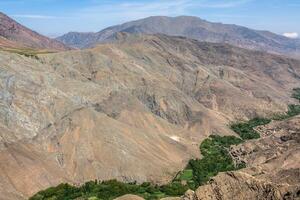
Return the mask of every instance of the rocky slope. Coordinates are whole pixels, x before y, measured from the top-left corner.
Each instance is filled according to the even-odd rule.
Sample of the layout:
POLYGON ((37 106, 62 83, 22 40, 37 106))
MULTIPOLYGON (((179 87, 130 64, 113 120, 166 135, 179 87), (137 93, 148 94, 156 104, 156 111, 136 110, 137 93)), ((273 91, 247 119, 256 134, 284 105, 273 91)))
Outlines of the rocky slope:
MULTIPOLYGON (((265 200, 269 199, 280 200, 295 200, 300 199, 300 115, 283 121, 274 121, 267 125, 256 128, 260 133, 262 137, 260 139, 247 141, 247 142, 231 148, 231 152, 237 163, 242 161, 247 164, 247 168, 237 171, 220 173, 209 181, 206 185, 199 187, 195 192, 190 190, 182 197, 171 197, 166 199, 173 200, 238 200, 242 199, 249 200, 256 199, 265 200)), ((125 195, 119 199, 134 199, 134 197, 125 195)))
POLYGON ((196 192, 194 198, 201 199, 279 199, 300 199, 300 120, 300 116, 282 121, 275 121, 266 126, 262 126, 257 129, 262 135, 261 139, 249 141, 245 143, 235 147, 231 150, 233 155, 239 163, 242 159, 247 164, 248 168, 235 172, 221 173, 210 181, 208 185, 200 187, 196 192))
POLYGON ((103 44, 93 49, 71 51, 27 57, 21 55, 0 51, 0 62, 2 66, 0 75, 0 198, 13 199, 22 199, 50 186, 63 182, 78 184, 90 180, 116 178, 123 181, 150 181, 161 183, 168 181, 181 169, 185 166, 189 158, 199 156, 198 146, 201 140, 211 133, 234 134, 226 125, 231 121, 284 112, 287 104, 293 101, 290 97, 290 90, 300 85, 300 61, 264 53, 246 50, 223 44, 212 44, 184 38, 161 35, 140 35, 116 34, 117 41, 112 44, 103 44))
POLYGON ((48 38, 37 33, 27 28, 13 20, 3 13, 0 12, 0 47, 11 48, 31 48, 36 49, 59 50, 68 50, 71 49, 62 43, 53 39, 48 38))
POLYGON ((196 17, 183 16, 177 17, 166 17, 156 16, 130 22, 120 25, 110 27, 96 33, 87 33, 71 32, 57 38, 60 41, 66 44, 74 47, 83 48, 90 47, 97 43, 115 40, 115 35, 117 32, 138 33, 154 34, 157 33, 176 36, 183 36, 201 41, 221 43, 227 43, 236 46, 249 49, 265 51, 278 54, 283 54, 300 58, 300 45, 299 41, 282 36, 266 31, 262 31, 254 30, 240 26, 227 24, 209 22, 196 17))

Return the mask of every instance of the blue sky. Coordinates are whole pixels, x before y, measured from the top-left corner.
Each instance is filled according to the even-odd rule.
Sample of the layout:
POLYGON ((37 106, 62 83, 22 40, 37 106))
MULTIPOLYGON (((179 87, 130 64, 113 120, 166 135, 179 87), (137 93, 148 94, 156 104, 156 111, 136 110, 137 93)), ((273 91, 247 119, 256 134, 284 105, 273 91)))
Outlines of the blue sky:
POLYGON ((131 20, 157 15, 171 16, 186 15, 198 16, 209 21, 236 24, 262 30, 269 30, 278 34, 289 33, 287 36, 296 37, 300 32, 300 0, 109 0, 12 0, 0 0, 0 10, 24 25, 43 34, 50 36, 57 36, 70 31, 79 31, 83 32, 98 31, 108 26, 119 24, 131 20))

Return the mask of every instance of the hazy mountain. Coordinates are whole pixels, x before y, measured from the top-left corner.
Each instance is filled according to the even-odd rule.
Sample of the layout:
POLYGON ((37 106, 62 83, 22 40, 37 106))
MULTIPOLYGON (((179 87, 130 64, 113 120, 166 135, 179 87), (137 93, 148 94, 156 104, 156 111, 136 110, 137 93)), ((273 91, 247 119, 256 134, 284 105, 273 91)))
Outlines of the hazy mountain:
POLYGON ((196 17, 183 16, 177 17, 166 17, 156 16, 130 22, 120 25, 110 27, 96 33, 77 33, 75 32, 69 33, 57 38, 58 40, 63 42, 68 45, 81 48, 91 47, 97 43, 113 40, 115 32, 140 33, 146 33, 148 34, 159 33, 176 36, 183 36, 201 41, 221 43, 227 43, 236 46, 249 49, 260 50, 280 54, 285 54, 293 56, 300 56, 300 43, 293 39, 292 39, 266 31, 260 31, 254 30, 240 26, 218 23, 212 23, 196 17))
POLYGON ((225 44, 213 44, 185 38, 162 35, 135 35, 119 33, 114 36, 117 41, 109 44, 102 44, 92 49, 70 51, 26 57, 21 55, 0 51, 0 63, 1 67, 0 88, 0 199, 24 199, 42 189, 64 182, 77 184, 96 179, 102 180, 115 178, 124 181, 152 181, 156 183, 164 183, 172 179, 177 172, 185 167, 190 158, 199 156, 199 145, 202 140, 212 133, 223 135, 235 134, 229 129, 228 124, 233 121, 252 118, 258 115, 263 116, 285 111, 288 103, 295 102, 290 97, 290 90, 300 85, 300 61, 266 53, 242 49, 225 44))
POLYGON ((48 38, 37 33, 29 29, 18 23, 4 14, 0 12, 0 47, 19 48, 30 48, 37 49, 60 50, 64 50, 71 49, 67 47, 62 43, 53 39, 48 38))

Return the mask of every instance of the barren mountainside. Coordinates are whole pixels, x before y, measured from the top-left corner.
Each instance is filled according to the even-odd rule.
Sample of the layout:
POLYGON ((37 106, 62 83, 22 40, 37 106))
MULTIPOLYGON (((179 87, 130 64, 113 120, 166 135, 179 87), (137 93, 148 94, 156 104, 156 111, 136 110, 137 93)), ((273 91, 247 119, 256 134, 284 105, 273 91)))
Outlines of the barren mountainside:
MULTIPOLYGON (((195 191, 187 190, 183 196, 179 197, 172 197, 162 198, 162 200, 238 200, 242 199, 245 200, 260 199, 265 200, 269 199, 280 200, 296 200, 300 199, 300 166, 299 155, 300 117, 296 116, 284 120, 274 121, 266 125, 259 126, 255 128, 260 134, 261 138, 247 141, 236 146, 231 146, 230 151, 236 163, 243 162, 246 164, 246 168, 236 171, 222 172, 212 178, 205 184, 197 188, 195 191)), ((115 199, 130 200, 141 200, 141 197, 130 195, 125 195, 115 199)))
POLYGON ((110 27, 95 33, 90 33, 70 32, 56 39, 68 45, 79 48, 85 48, 93 46, 98 43, 116 40, 115 39, 116 32, 136 33, 153 34, 158 33, 176 36, 183 36, 201 41, 220 43, 227 43, 236 46, 249 49, 264 51, 277 54, 282 54, 297 57, 299 58, 300 54, 300 43, 297 39, 292 39, 266 31, 259 31, 240 26, 230 24, 214 23, 195 17, 186 16, 174 17, 156 16, 125 23, 120 25, 110 27))
POLYGON ((29 48, 36 49, 59 50, 66 50, 71 49, 67 47, 67 46, 60 42, 53 39, 48 38, 37 33, 23 26, 12 19, 10 18, 6 15, 0 12, 0 47, 11 48, 29 48))
POLYGON ((251 199, 300 199, 300 186, 299 182, 300 178, 300 151, 299 147, 300 137, 300 116, 281 121, 274 121, 267 125, 258 127, 257 129, 261 135, 261 139, 249 141, 243 144, 234 147, 230 150, 238 162, 242 160, 247 164, 247 168, 234 172, 221 173, 215 177, 206 185, 198 188, 191 200, 198 199, 207 199, 211 200, 216 199, 228 200, 251 199))
POLYGON ((236 134, 229 129, 228 124, 233 121, 250 119, 256 116, 270 116, 287 110, 287 105, 296 101, 290 98, 292 89, 300 85, 300 61, 257 51, 251 51, 224 44, 216 44, 178 37, 172 37, 164 35, 147 35, 118 33, 114 43, 100 45, 92 49, 78 50, 27 57, 17 54, 0 51, 1 72, 0 76, 0 199, 24 199, 43 189, 64 182, 77 184, 96 179, 102 180, 115 178, 122 181, 165 183, 172 179, 177 172, 184 168, 190 158, 199 157, 198 144, 210 134, 231 135, 236 134))

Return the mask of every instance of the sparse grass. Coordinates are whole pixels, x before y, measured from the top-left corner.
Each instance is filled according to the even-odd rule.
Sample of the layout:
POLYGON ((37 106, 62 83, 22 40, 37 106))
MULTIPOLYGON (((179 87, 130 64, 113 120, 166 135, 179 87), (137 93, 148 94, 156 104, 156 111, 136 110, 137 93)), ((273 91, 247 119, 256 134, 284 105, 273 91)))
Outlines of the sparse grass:
POLYGON ((25 56, 31 58, 37 59, 37 60, 39 59, 38 55, 41 54, 55 53, 52 51, 45 50, 41 50, 26 48, 0 48, 0 50, 6 51, 7 52, 14 53, 25 56))

